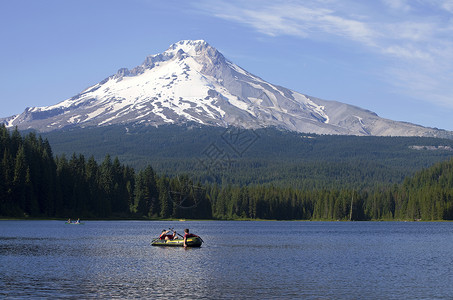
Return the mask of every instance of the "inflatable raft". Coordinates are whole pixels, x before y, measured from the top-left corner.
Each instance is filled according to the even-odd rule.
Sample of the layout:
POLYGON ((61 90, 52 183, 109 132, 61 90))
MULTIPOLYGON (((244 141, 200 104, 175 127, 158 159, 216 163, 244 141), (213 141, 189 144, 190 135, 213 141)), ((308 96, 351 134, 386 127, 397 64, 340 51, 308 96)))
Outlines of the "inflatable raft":
MULTIPOLYGON (((184 240, 182 239, 166 240, 156 239, 151 242, 152 247, 153 246, 170 246, 183 247, 184 243, 184 240)), ((201 238, 199 237, 188 237, 186 243, 188 248, 189 247, 199 247, 201 246, 203 242, 201 238)))

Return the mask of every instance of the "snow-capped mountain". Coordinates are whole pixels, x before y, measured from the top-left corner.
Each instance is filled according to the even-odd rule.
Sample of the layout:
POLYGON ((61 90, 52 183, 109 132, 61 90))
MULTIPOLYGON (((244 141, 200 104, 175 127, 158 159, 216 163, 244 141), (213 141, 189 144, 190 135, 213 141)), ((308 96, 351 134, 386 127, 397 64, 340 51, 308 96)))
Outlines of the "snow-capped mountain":
POLYGON ((117 124, 144 124, 155 125, 194 122, 214 126, 237 126, 245 128, 273 127, 299 132, 327 134, 395 136, 425 136, 452 137, 453 133, 406 123, 393 121, 381 118, 374 113, 357 107, 334 101, 328 101, 315 98, 269 83, 229 61, 218 51, 203 40, 184 40, 171 45, 164 53, 148 56, 142 64, 130 70, 123 68, 115 74, 88 88, 76 96, 52 106, 27 108, 22 114, 0 120, 9 127, 16 126, 20 129, 32 128, 41 131, 49 131, 74 126, 84 127, 117 124))

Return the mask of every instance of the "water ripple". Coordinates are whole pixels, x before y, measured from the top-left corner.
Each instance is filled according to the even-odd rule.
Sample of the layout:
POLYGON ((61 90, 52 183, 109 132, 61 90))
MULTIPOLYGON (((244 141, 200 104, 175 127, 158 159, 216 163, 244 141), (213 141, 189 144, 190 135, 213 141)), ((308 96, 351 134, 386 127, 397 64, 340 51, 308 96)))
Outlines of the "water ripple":
POLYGON ((453 273, 450 267, 453 262, 453 223, 394 223, 252 222, 184 222, 184 226, 201 235, 206 242, 202 247, 194 249, 150 247, 151 239, 164 228, 174 227, 174 222, 88 222, 83 226, 65 226, 60 222, 14 222, 0 221, 0 298, 119 298, 123 299, 140 298, 162 299, 175 298, 220 299, 292 299, 297 298, 320 299, 399 299, 403 298, 426 299, 448 299, 453 293, 451 283, 453 273))

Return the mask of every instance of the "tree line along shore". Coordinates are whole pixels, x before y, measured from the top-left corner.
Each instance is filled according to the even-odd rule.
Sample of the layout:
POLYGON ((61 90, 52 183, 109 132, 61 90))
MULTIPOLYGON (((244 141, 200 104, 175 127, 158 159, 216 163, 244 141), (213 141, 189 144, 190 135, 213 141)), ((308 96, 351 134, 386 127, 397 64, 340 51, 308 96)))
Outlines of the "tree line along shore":
POLYGON ((403 183, 371 186, 361 188, 341 187, 298 188, 288 184, 237 184, 196 179, 184 174, 173 176, 157 173, 150 165, 138 170, 121 163, 117 157, 113 158, 107 154, 102 162, 97 162, 93 156, 87 158, 81 154, 55 156, 48 141, 32 132, 22 136, 18 130, 9 131, 5 126, 0 126, 0 218, 66 218, 70 216, 94 219, 122 218, 127 219, 161 219, 276 220, 453 220, 453 159, 438 163, 404 179, 403 183))

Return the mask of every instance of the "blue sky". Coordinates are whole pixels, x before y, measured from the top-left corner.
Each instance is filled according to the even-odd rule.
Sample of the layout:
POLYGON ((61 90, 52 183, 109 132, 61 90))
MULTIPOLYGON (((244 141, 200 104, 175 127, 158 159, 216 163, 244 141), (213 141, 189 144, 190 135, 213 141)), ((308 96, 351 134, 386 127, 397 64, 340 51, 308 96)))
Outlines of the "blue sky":
POLYGON ((27 107, 52 105, 71 97, 88 87, 113 74, 121 67, 132 68, 142 63, 147 55, 163 52, 173 43, 183 39, 203 39, 219 50, 230 60, 252 73, 268 81, 311 96, 348 103, 376 112, 381 117, 433 127, 453 130, 453 0, 326 0, 310 1, 251 0, 247 1, 227 0, 176 1, 168 0, 100 0, 54 1, 15 0, 2 2, 0 6, 0 118, 20 113, 27 107))

